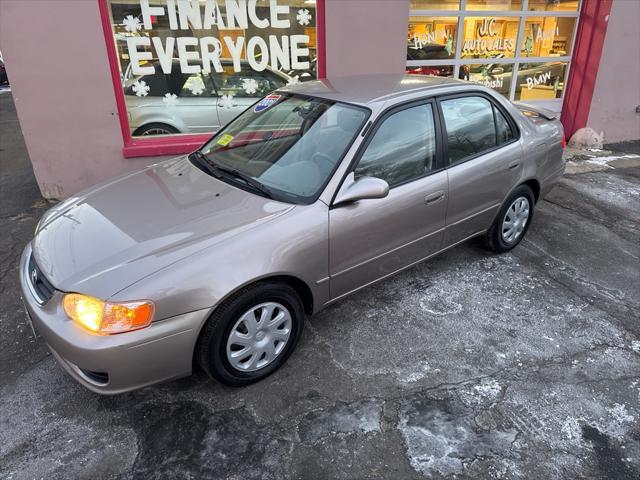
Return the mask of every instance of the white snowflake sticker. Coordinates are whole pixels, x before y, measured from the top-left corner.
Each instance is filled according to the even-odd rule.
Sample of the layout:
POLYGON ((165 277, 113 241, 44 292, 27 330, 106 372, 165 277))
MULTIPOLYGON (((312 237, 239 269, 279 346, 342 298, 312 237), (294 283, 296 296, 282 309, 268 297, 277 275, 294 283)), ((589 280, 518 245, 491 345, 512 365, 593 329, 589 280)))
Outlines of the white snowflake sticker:
POLYGON ((223 108, 228 110, 233 108, 235 106, 235 102, 234 97, 232 94, 225 94, 220 97, 220 100, 219 105, 223 108))
POLYGON ((142 25, 140 21, 137 17, 134 17, 133 15, 129 15, 123 20, 122 24, 125 28, 126 31, 131 32, 136 32, 142 29, 142 25))
POLYGON ((198 96, 203 94, 205 90, 205 86, 203 81, 199 78, 196 79, 198 80, 191 81, 188 87, 190 91, 193 95, 198 96))
POLYGON ((297 74, 295 77, 291 77, 287 82, 287 85, 293 85, 301 83, 300 82, 299 77, 297 74))
POLYGON ((310 21, 312 17, 308 9, 299 9, 297 13, 296 17, 300 25, 309 25, 310 21))
POLYGON ((168 93, 163 97, 163 100, 164 104, 168 107, 176 106, 179 102, 176 94, 168 93))
POLYGON ((149 92, 150 88, 146 83, 145 81, 139 80, 132 85, 132 90, 135 92, 136 96, 140 97, 147 96, 149 92))
POLYGON ((242 87, 245 91, 246 93, 250 95, 256 93, 258 89, 258 83, 255 79, 251 78, 247 79, 243 79, 242 83, 242 87))

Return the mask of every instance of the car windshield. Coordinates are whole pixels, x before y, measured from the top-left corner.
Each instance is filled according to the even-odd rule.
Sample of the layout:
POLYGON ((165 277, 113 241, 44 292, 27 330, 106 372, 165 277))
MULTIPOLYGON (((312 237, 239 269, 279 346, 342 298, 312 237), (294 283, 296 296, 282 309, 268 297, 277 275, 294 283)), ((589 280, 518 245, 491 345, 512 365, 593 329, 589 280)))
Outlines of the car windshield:
POLYGON ((201 150, 213 166, 249 180, 253 183, 259 182, 273 198, 294 203, 308 203, 316 199, 368 116, 368 110, 324 99, 286 94, 270 94, 244 112, 211 139, 201 150))

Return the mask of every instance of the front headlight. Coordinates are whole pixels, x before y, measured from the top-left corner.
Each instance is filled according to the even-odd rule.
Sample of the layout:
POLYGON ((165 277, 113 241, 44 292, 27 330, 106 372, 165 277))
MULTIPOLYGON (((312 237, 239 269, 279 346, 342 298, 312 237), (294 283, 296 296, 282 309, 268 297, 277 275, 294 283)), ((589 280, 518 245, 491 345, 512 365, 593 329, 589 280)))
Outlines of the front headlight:
POLYGON ((151 324, 155 311, 155 305, 150 301, 140 301, 116 303, 108 302, 89 296, 75 293, 65 294, 63 301, 63 306, 66 314, 76 323, 94 333, 103 335, 127 332, 144 328, 151 324))

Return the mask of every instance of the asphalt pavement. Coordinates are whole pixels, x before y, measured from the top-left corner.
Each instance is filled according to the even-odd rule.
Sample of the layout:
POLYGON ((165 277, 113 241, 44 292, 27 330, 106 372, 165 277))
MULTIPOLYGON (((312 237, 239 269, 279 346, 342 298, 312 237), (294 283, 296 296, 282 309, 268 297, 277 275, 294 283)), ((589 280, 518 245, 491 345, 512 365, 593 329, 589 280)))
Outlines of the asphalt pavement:
POLYGON ((268 379, 243 389, 223 387, 199 372, 188 378, 113 397, 100 396, 83 388, 64 373, 27 325, 18 288, 18 259, 47 203, 40 198, 9 94, 0 96, 0 470, 2 479, 138 478, 305 479, 339 479, 502 478, 511 479, 640 478, 640 165, 640 158, 621 151, 578 158, 554 192, 538 205, 526 240, 509 255, 491 255, 473 241, 356 294, 309 319, 303 340, 285 366, 268 379))

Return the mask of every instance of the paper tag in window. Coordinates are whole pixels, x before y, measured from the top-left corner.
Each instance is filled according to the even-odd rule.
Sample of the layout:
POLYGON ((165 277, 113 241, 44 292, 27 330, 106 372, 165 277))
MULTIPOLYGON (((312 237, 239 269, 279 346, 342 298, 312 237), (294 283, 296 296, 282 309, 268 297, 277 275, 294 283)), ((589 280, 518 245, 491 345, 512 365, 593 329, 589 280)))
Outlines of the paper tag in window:
POLYGON ((282 95, 270 94, 261 100, 254 108, 254 112, 258 113, 262 111, 266 110, 272 106, 282 98, 282 95))
POLYGON ((227 134, 223 134, 218 140, 216 143, 219 145, 224 146, 226 146, 235 138, 231 135, 227 134))

